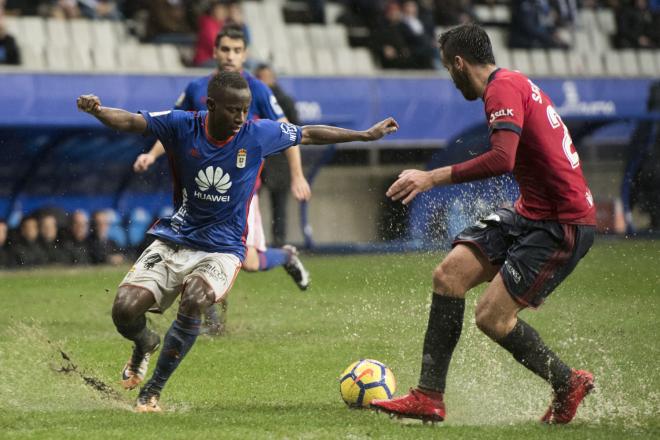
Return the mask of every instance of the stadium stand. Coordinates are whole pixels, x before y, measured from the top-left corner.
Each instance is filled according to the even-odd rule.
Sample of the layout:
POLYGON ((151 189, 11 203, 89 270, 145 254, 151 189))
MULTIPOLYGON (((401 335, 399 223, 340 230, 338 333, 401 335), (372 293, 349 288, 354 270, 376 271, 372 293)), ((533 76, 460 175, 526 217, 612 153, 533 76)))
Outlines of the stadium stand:
MULTIPOLYGON (((37 152, 48 155, 37 176, 58 172, 57 162, 71 159, 61 152, 73 145, 62 138, 73 136, 74 142, 85 142, 91 157, 114 141, 119 143, 116 157, 103 156, 111 170, 96 176, 86 175, 84 182, 99 192, 94 206, 84 206, 89 212, 101 208, 112 208, 111 237, 121 245, 138 245, 147 222, 170 202, 166 167, 159 168, 159 177, 131 178, 128 165, 143 141, 119 141, 68 108, 70 98, 81 88, 67 82, 80 83, 124 107, 157 109, 170 107, 188 80, 201 74, 202 70, 187 67, 190 41, 156 44, 141 39, 140 16, 121 21, 74 18, 66 20, 37 16, 5 16, 6 29, 15 36, 23 54, 21 68, 5 67, 7 86, 0 96, 11 110, 0 111, 0 130, 10 140, 7 149, 34 166, 37 152), (41 145, 33 139, 28 141, 10 131, 15 126, 39 133, 41 145), (46 98, 38 93, 44 89, 52 92, 46 98), (97 74, 94 81, 88 81, 89 74, 97 74)), ((250 54, 255 62, 270 62, 282 76, 282 85, 299 100, 299 111, 304 121, 363 127, 379 117, 392 114, 399 118, 403 128, 393 142, 368 151, 351 146, 328 153, 321 161, 366 166, 367 176, 358 176, 358 187, 389 179, 399 158, 418 164, 427 162, 431 153, 461 139, 483 117, 477 110, 456 100, 456 92, 443 71, 391 71, 380 68, 368 43, 371 23, 346 20, 350 2, 326 1, 324 23, 310 23, 303 14, 292 14, 287 0, 248 0, 241 3, 251 39, 250 54)), ((604 146, 602 150, 588 150, 591 157, 606 156, 629 139, 629 134, 641 120, 654 121, 642 107, 651 80, 660 78, 660 49, 614 48, 617 20, 614 10, 607 7, 581 8, 565 33, 571 42, 569 51, 551 48, 513 49, 508 46, 511 15, 508 1, 475 3, 472 14, 484 25, 491 39, 499 66, 521 70, 540 82, 565 111, 567 123, 577 129, 585 120, 611 128, 599 138, 597 129, 579 136, 586 144, 604 146)), ((64 197, 50 190, 48 181, 37 186, 30 167, 0 167, 0 181, 6 184, 0 199, 0 217, 8 218, 13 226, 28 212, 48 200, 59 200, 68 211, 88 203, 84 196, 64 197)), ((350 240, 376 237, 374 229, 361 224, 359 231, 342 230, 343 226, 318 231, 314 238, 321 243, 339 235, 350 240)), ((316 184, 320 189, 338 187, 329 180, 348 179, 347 174, 321 174, 316 184)), ((363 193, 354 195, 361 206, 379 207, 363 193)), ((323 215, 313 204, 308 211, 310 224, 323 215)), ((80 164, 65 168, 84 175, 84 167, 80 164)), ((57 181, 65 194, 72 185, 57 181)), ((435 27, 436 35, 447 29, 445 24, 435 27)), ((306 151, 306 157, 318 158, 306 151)))

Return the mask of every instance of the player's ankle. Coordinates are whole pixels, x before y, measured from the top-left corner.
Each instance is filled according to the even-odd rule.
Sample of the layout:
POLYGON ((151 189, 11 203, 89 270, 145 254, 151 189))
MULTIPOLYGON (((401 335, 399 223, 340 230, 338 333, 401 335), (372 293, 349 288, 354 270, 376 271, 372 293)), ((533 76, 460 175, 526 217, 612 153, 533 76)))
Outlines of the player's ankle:
POLYGON ((440 391, 430 389, 422 387, 423 386, 419 386, 416 388, 416 392, 417 391, 433 400, 438 402, 442 402, 444 393, 440 391))

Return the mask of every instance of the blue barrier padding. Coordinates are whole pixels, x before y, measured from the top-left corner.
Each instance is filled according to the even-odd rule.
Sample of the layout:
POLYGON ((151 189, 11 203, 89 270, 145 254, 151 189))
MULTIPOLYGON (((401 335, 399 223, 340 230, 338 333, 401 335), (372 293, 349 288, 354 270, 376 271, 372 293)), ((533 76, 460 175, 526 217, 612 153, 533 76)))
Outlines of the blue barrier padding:
MULTIPOLYGON (((470 125, 484 120, 483 105, 479 102, 466 102, 448 78, 309 78, 287 77, 280 80, 281 85, 301 104, 301 118, 308 122, 332 122, 354 128, 364 128, 387 116, 394 116, 401 123, 401 129, 391 140, 437 139, 444 140, 453 137, 470 125)), ((0 91, 0 125, 9 126, 97 127, 99 122, 77 110, 75 102, 78 95, 93 93, 100 96, 104 105, 135 111, 142 109, 154 111, 170 108, 193 76, 113 75, 68 75, 5 73, 0 91)), ((582 115, 587 117, 601 115, 644 114, 651 79, 629 79, 594 78, 590 79, 543 79, 536 82, 552 98, 561 116, 582 115)))

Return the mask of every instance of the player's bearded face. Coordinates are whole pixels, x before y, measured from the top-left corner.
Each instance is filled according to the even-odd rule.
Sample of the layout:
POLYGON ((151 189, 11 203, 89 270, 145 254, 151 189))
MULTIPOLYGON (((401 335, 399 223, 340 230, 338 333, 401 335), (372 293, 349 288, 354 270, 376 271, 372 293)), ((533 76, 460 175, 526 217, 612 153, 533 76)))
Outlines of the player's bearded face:
POLYGON ((469 77, 466 70, 460 70, 456 68, 453 68, 449 71, 455 86, 459 89, 463 95, 465 99, 469 101, 476 100, 478 97, 477 93, 473 90, 469 77))
POLYGON ((454 60, 449 61, 444 59, 444 53, 443 56, 443 64, 448 71, 456 87, 462 94, 466 100, 470 101, 478 99, 478 95, 471 83, 467 71, 467 67, 464 62, 461 67, 457 66, 454 60))

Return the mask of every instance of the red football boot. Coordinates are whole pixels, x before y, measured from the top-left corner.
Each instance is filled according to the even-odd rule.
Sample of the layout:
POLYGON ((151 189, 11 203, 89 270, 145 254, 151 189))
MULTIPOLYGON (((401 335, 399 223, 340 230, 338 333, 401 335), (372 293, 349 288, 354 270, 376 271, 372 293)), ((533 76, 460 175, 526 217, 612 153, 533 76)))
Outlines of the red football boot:
POLYGON ((591 392, 594 388, 593 374, 587 371, 581 370, 573 370, 569 382, 568 389, 555 392, 553 400, 548 409, 541 420, 543 423, 554 424, 568 424, 574 417, 580 404, 589 392, 591 392))
POLYGON ((411 388, 407 395, 389 400, 373 400, 370 405, 372 409, 385 412, 394 416, 417 419, 427 422, 439 422, 444 420, 446 413, 445 407, 441 394, 439 398, 432 398, 421 390, 411 388))

